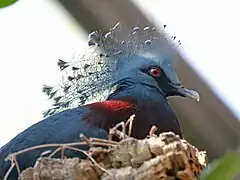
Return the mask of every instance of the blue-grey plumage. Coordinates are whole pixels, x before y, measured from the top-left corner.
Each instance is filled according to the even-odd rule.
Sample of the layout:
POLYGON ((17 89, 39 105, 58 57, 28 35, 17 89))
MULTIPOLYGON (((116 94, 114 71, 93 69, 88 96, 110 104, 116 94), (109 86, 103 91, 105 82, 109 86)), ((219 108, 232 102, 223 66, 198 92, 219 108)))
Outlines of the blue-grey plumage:
MULTIPOLYGON (((183 136, 180 124, 173 110, 167 101, 167 97, 172 96, 177 96, 190 97, 199 100, 199 96, 197 92, 184 88, 181 84, 178 78, 173 65, 171 52, 167 52, 161 45, 153 35, 148 36, 147 31, 153 32, 154 28, 134 28, 132 29, 128 40, 118 40, 116 45, 111 39, 115 39, 117 25, 109 32, 102 35, 95 32, 90 35, 89 45, 97 47, 96 52, 87 57, 83 57, 76 63, 70 63, 60 60, 58 64, 61 70, 72 69, 72 75, 67 77, 63 84, 63 88, 45 86, 44 91, 50 98, 54 99, 55 103, 54 107, 45 114, 50 116, 27 129, 18 135, 7 144, 0 149, 0 177, 1 179, 10 165, 2 160, 9 154, 35 145, 54 143, 66 143, 75 142, 80 140, 79 135, 81 133, 88 137, 107 138, 107 133, 109 129, 118 123, 127 120, 132 114, 136 114, 133 123, 132 136, 138 138, 145 138, 153 125, 157 126, 159 132, 172 131, 181 137, 183 136), (102 95, 106 90, 109 90, 106 98, 102 101, 96 101, 91 103, 85 104, 89 99, 98 95, 102 95), (100 47, 104 47, 106 54, 98 53, 100 47), (62 108, 71 108, 59 113, 56 112, 62 108)), ((34 150, 17 157, 20 165, 21 169, 31 166, 43 150, 34 150)), ((80 155, 68 150, 66 156, 70 157, 80 155)), ((14 179, 17 175, 16 171, 11 174, 10 179, 14 179)))
MULTIPOLYGON (((81 121, 81 117, 88 112, 88 108, 74 108, 53 115, 35 124, 24 131, 18 135, 14 138, 8 143, 0 149, 0 179, 2 179, 7 170, 10 166, 10 161, 4 162, 4 159, 11 153, 15 152, 34 146, 44 144, 59 143, 63 143, 78 142, 81 140, 79 136, 81 132, 88 137, 99 137, 105 139, 108 137, 107 132, 103 129, 88 126, 86 121, 81 121)), ((34 165, 34 161, 41 155, 41 153, 47 150, 52 150, 52 152, 57 148, 51 148, 43 148, 31 151, 18 156, 17 157, 21 170, 34 165)), ((65 155, 71 157, 77 157, 83 155, 78 152, 71 151, 69 150, 65 150, 65 155)), ((15 168, 8 179, 13 180, 17 180, 17 172, 15 168)), ((86 149, 89 147, 81 146, 81 149, 86 149)))

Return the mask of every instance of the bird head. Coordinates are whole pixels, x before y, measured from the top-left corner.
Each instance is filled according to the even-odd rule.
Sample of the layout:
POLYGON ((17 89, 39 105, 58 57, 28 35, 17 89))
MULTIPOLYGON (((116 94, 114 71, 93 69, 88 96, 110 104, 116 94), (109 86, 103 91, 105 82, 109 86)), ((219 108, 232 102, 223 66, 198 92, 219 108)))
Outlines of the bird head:
POLYGON ((175 96, 189 97, 199 101, 199 94, 195 91, 185 88, 180 82, 174 67, 174 56, 176 53, 173 48, 169 48, 169 40, 175 40, 176 37, 166 38, 166 36, 159 36, 159 31, 154 27, 136 27, 129 29, 127 34, 125 29, 118 23, 112 28, 106 32, 100 31, 95 31, 89 34, 88 46, 91 51, 81 56, 75 61, 68 62, 61 60, 58 61, 58 67, 68 75, 63 76, 63 81, 57 86, 44 86, 43 91, 50 97, 48 98, 55 100, 52 108, 44 112, 44 116, 50 115, 63 109, 75 107, 93 101, 100 101, 105 99, 121 85, 121 83, 127 80, 131 84, 141 84, 155 88, 166 97, 175 96))
POLYGON ((153 56, 153 54, 149 55, 146 54, 141 56, 137 55, 132 57, 131 61, 121 67, 116 77, 116 84, 120 84, 125 81, 132 82, 132 84, 140 84, 154 88, 156 88, 160 93, 166 97, 173 96, 177 96, 188 97, 193 99, 199 101, 200 96, 196 91, 185 88, 180 82, 173 65, 171 59, 167 56, 153 56))

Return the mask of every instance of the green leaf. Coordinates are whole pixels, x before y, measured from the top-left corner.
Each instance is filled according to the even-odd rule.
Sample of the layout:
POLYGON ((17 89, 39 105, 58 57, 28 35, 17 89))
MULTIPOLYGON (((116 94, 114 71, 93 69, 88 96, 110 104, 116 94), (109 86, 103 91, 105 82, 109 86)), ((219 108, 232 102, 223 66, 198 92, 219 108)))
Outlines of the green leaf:
POLYGON ((200 178, 200 180, 234 180, 234 179, 240 172, 240 154, 236 152, 233 152, 226 155, 220 159, 210 164, 208 168, 204 170, 200 178))
POLYGON ((16 0, 0 0, 0 8, 8 6, 18 1, 16 0))

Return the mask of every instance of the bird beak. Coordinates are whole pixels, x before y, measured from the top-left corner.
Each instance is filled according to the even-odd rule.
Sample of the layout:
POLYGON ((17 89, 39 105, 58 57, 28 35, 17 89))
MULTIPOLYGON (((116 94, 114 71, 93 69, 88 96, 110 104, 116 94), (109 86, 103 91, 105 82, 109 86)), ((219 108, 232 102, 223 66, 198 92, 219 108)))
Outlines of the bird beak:
POLYGON ((177 94, 183 97, 187 97, 196 100, 197 102, 200 100, 200 96, 199 93, 193 90, 190 90, 182 86, 181 82, 179 80, 177 75, 172 61, 170 60, 172 59, 168 59, 164 61, 163 62, 161 65, 169 81, 169 85, 173 88, 171 88, 173 92, 171 93, 176 94, 177 94))
POLYGON ((197 101, 198 102, 200 101, 200 97, 199 93, 193 90, 190 90, 184 87, 180 84, 174 85, 176 84, 172 84, 172 86, 180 95, 184 97, 188 97, 197 101))

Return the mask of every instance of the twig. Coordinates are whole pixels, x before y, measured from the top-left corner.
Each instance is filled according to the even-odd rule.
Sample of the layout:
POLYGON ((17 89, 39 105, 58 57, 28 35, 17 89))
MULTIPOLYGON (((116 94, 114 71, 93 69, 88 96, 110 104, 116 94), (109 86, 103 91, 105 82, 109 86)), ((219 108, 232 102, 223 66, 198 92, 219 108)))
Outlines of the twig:
POLYGON ((125 139, 130 137, 131 135, 133 123, 135 116, 135 114, 132 114, 126 122, 125 124, 123 121, 117 124, 111 129, 109 131, 109 140, 112 141, 113 134, 114 135, 120 136, 118 137, 121 139, 125 139), (128 136, 126 133, 126 128, 129 123, 128 136), (120 127, 122 127, 122 132, 121 132, 117 130, 120 127))
POLYGON ((51 153, 53 151, 50 150, 48 150, 43 152, 40 154, 40 158, 41 157, 51 153))
POLYGON ((58 148, 54 151, 48 156, 50 158, 54 156, 57 152, 61 150, 61 147, 58 148))
POLYGON ((80 135, 79 135, 81 139, 85 142, 86 142, 86 143, 89 147, 93 147, 93 145, 85 135, 81 133, 80 135))
POLYGON ((61 159, 64 159, 64 151, 66 146, 62 146, 61 149, 61 159))
POLYGON ((111 134, 116 136, 120 139, 125 139, 129 138, 129 136, 120 131, 116 129, 112 129, 114 130, 111 130, 111 134))
POLYGON ((84 142, 77 142, 77 143, 61 144, 47 144, 35 146, 27 148, 11 154, 7 157, 11 159, 12 159, 12 156, 16 156, 29 151, 42 148, 49 147, 60 147, 65 145, 67 146, 82 145, 86 145, 86 143, 84 142))
MULTIPOLYGON (((48 147, 55 147, 70 146, 85 145, 87 145, 86 142, 76 142, 74 143, 58 144, 47 144, 35 146, 21 150, 17 152, 10 154, 7 159, 10 159, 11 161, 12 157, 12 156, 16 156, 32 150, 43 148, 48 147)), ((107 143, 104 144, 104 143, 99 144, 98 142, 94 142, 91 144, 98 146, 98 145, 109 146, 109 144, 107 143)))
MULTIPOLYGON (((123 121, 117 124, 111 129, 109 131, 109 140, 113 141, 112 140, 113 135, 116 135, 117 130, 116 132, 116 130, 120 127, 122 127, 122 132, 125 136, 126 132, 126 127, 124 122, 123 121)), ((123 140, 125 138, 123 137, 122 137, 123 140)), ((121 139, 121 135, 120 138, 121 139)))
POLYGON ((131 120, 132 122, 135 118, 135 114, 132 114, 126 122, 125 125, 127 126, 130 122, 131 124, 131 120))
MULTIPOLYGON (((116 130, 120 127, 122 127, 122 133, 125 134, 126 134, 126 127, 124 122, 123 121, 119 123, 112 129, 115 130, 116 130)), ((123 138, 124 138, 124 137, 123 136, 123 138)))
POLYGON ((156 133, 158 129, 155 125, 153 126, 152 126, 149 132, 149 136, 151 137, 155 136, 155 132, 156 133))
POLYGON ((119 143, 115 141, 105 140, 107 139, 93 138, 89 138, 89 140, 92 144, 94 142, 105 143, 109 143, 109 146, 114 146, 118 144, 119 143))
POLYGON ((21 174, 20 168, 18 162, 15 155, 14 157, 13 155, 12 160, 16 167, 18 174, 19 179, 21 174))
POLYGON ((134 114, 132 115, 131 115, 125 124, 127 126, 129 124, 128 136, 130 137, 131 136, 133 123, 135 116, 135 114, 134 114))
POLYGON ((10 167, 6 173, 3 179, 3 180, 7 180, 8 177, 13 169, 15 165, 13 162, 10 167))
MULTIPOLYGON (((48 144, 35 146, 21 150, 17 152, 10 154, 6 159, 11 161, 13 165, 14 164, 15 164, 16 167, 19 175, 21 174, 20 169, 18 165, 17 159, 15 158, 16 156, 27 152, 33 150, 41 148, 50 147, 58 147, 55 151, 48 156, 49 157, 51 157, 59 151, 63 149, 63 147, 66 148, 68 148, 72 146, 83 145, 87 145, 87 143, 85 142, 78 142, 76 143, 58 144, 48 144), (13 162, 14 160, 14 163, 13 162)), ((112 146, 111 141, 109 142, 111 143, 105 142, 92 142, 93 145, 100 146, 108 146, 106 147, 112 146)), ((7 178, 11 172, 14 167, 11 166, 8 170, 6 176, 5 174, 6 180, 7 180, 7 178)), ((63 158, 63 154, 61 154, 62 159, 63 158)), ((76 149, 78 148, 73 148, 76 149)))
POLYGON ((72 147, 66 147, 69 149, 81 152, 87 156, 96 166, 109 175, 112 176, 112 174, 110 173, 104 168, 97 163, 86 151, 82 150, 72 147))

